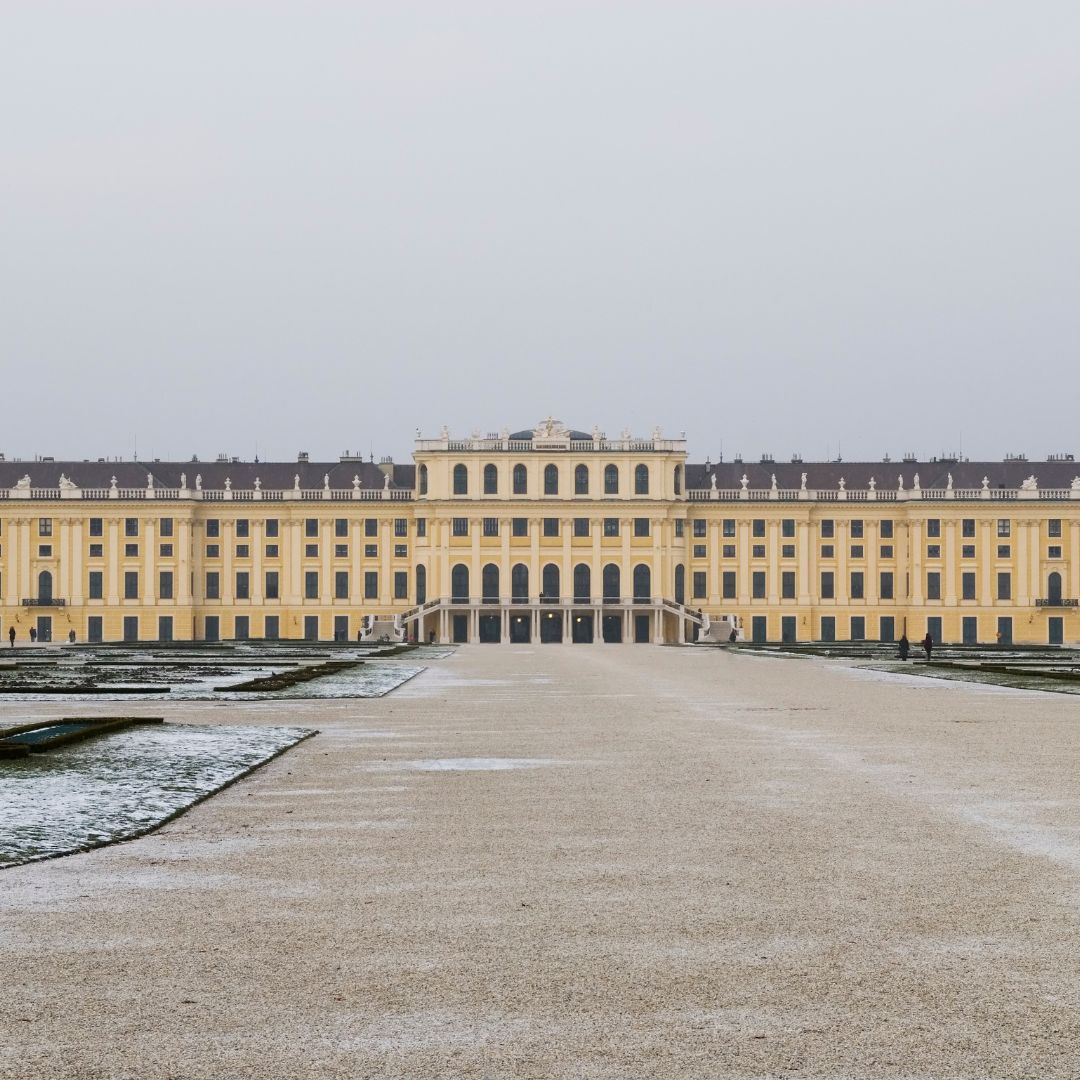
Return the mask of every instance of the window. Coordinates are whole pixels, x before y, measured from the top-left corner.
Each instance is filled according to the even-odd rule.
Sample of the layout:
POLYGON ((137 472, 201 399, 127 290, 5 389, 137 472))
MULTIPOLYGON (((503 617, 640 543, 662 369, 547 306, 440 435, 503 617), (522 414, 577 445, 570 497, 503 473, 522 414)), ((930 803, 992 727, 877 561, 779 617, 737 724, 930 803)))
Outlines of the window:
POLYGON ((305 546, 304 553, 306 558, 317 558, 319 554, 319 544, 307 544, 305 546))
POLYGON ((275 558, 279 557, 279 546, 276 544, 267 544, 265 550, 266 558, 275 558))
POLYGON ((1011 600, 1011 572, 999 572, 997 575, 997 600, 1011 600))
POLYGON ((173 545, 170 543, 164 543, 159 545, 159 557, 173 557, 173 545))
POLYGON ((734 538, 736 535, 736 523, 734 519, 724 519, 722 523, 722 535, 726 538, 734 538))
POLYGON ((139 551, 139 544, 125 544, 124 554, 126 558, 138 557, 139 551))
POLYGON ((964 572, 962 575, 962 599, 967 600, 976 600, 976 574, 973 572, 964 572))
POLYGON ((239 538, 247 538, 250 534, 250 527, 248 519, 237 519, 235 526, 235 535, 239 538))
POLYGON ((705 558, 707 554, 707 545, 693 545, 693 558, 705 558))
POLYGON ((554 495, 558 494, 559 486, 559 480, 558 467, 553 463, 545 466, 544 473, 544 495, 554 495))
POLYGON ((927 536, 931 538, 940 538, 941 534, 941 524, 940 519, 928 519, 927 524, 927 536))
POLYGON ((722 597, 725 599, 735 599, 737 595, 737 580, 735 571, 724 571, 722 575, 722 597))
POLYGON ((835 557, 834 545, 822 545, 821 552, 821 557, 824 559, 831 559, 835 557))
POLYGON ((894 549, 892 545, 880 545, 880 558, 885 559, 892 559, 894 556, 894 549))
POLYGON ((87 636, 89 642, 101 642, 103 639, 103 620, 101 616, 90 616, 88 619, 88 629, 87 636))
POLYGON ((416 576, 416 593, 415 600, 417 604, 422 604, 426 602, 426 567, 423 565, 418 565, 415 570, 416 576))
POLYGON ((159 571, 159 578, 158 595, 159 599, 168 600, 173 598, 173 571, 159 571))
POLYGON ((89 557, 94 558, 98 558, 103 557, 103 544, 91 544, 89 547, 89 557))
POLYGON ((38 557, 52 557, 52 544, 47 545, 39 545, 38 550, 38 557))
POLYGON ((782 558, 794 558, 796 552, 795 545, 782 545, 781 554, 782 558))
POLYGON ((518 495, 522 495, 527 494, 527 471, 525 465, 520 463, 514 466, 512 476, 512 486, 513 494, 518 495))
POLYGON ((420 464, 418 471, 418 475, 419 495, 423 496, 428 493, 428 470, 426 464, 420 464))
POLYGON ((542 534, 545 537, 559 537, 559 519, 552 517, 546 517, 543 519, 542 534))
POLYGON ((605 467, 604 474, 604 491, 606 495, 618 494, 619 488, 618 468, 614 464, 610 464, 605 467))
POLYGON ((250 636, 250 617, 246 615, 241 616, 236 616, 234 620, 234 632, 233 636, 235 640, 248 640, 250 636))
POLYGON ((394 576, 394 598, 397 600, 406 600, 408 597, 408 573, 405 571, 395 571, 394 576))
POLYGON ((681 539, 684 535, 684 529, 685 523, 684 519, 676 519, 674 523, 674 536, 681 539))
POLYGON ((850 531, 851 537, 856 539, 863 538, 864 534, 864 524, 862 519, 853 519, 850 523, 850 531))
POLYGON ((702 599, 707 597, 707 574, 703 571, 694 571, 692 575, 692 597, 696 599, 702 599))
POLYGON ((89 518, 89 536, 94 537, 99 537, 103 536, 103 518, 89 518))
POLYGON ((928 545, 927 550, 927 558, 936 560, 941 558, 941 554, 940 545, 928 545))
POLYGON ((279 536, 279 524, 278 519, 267 519, 265 522, 265 535, 269 538, 275 538, 279 536))
POLYGON ((782 537, 787 538, 794 538, 796 534, 795 529, 795 519, 783 519, 781 525, 782 525, 781 532, 782 537))
POLYGON ((756 538, 764 538, 766 535, 766 523, 764 519, 754 519, 752 523, 752 536, 756 538))
POLYGON ((636 537, 648 537, 650 534, 650 519, 639 517, 634 519, 633 534, 636 537))
POLYGON ((216 558, 220 557, 220 547, 216 544, 208 544, 206 547, 206 558, 216 558))
POLYGON ((766 558, 766 545, 752 545, 752 558, 766 558))
POLYGON ((39 536, 44 537, 51 537, 53 534, 52 518, 39 518, 39 536))
POLYGON ((469 520, 464 517, 456 517, 452 519, 452 535, 456 537, 464 537, 469 535, 469 520))
POLYGON ((975 519, 962 519, 962 538, 974 538, 976 535, 976 524, 975 519))
POLYGON ((781 599, 795 599, 796 595, 796 575, 794 571, 783 571, 781 575, 781 599))
POLYGON ((606 564, 603 569, 603 600, 616 600, 620 598, 621 592, 621 576, 619 567, 615 564, 606 564))
POLYGON ((681 564, 677 564, 675 568, 675 577, 674 581, 675 599, 677 603, 685 603, 685 566, 681 564))
POLYGON ((695 519, 692 524, 692 531, 694 538, 706 538, 707 534, 707 522, 703 519, 695 519))
POLYGON ((205 535, 208 537, 220 537, 220 522, 216 519, 208 519, 205 524, 205 535))
POLYGON ((997 524, 997 534, 999 538, 1011 537, 1011 519, 998 519, 997 524))
POLYGON ((349 544, 336 544, 334 547, 334 558, 347 558, 349 551, 349 544))
POLYGON ((512 520, 511 536, 516 537, 528 537, 528 519, 523 517, 515 517, 512 520))
POLYGON ((823 571, 821 574, 821 584, 820 593, 821 599, 835 599, 835 580, 833 571, 823 571))
POLYGON ((378 573, 373 571, 367 571, 364 577, 364 595, 365 599, 378 599, 378 573))
POLYGON ((883 539, 893 539, 893 521, 890 519, 882 519, 880 523, 880 537, 883 539))
POLYGON ((835 620, 835 616, 823 616, 821 619, 821 640, 825 642, 834 642, 836 639, 835 620))
POLYGON ((499 519, 495 517, 485 517, 483 520, 482 535, 488 537, 497 537, 499 534, 499 519))
POLYGON ((860 544, 861 545, 852 545, 850 549, 850 556, 854 559, 860 559, 864 557, 864 546, 860 544))
POLYGON ((964 559, 975 559, 975 545, 963 545, 961 551, 961 557, 964 559))
POLYGON ((835 524, 833 520, 829 519, 821 520, 820 527, 820 534, 822 538, 833 538, 835 534, 835 524))
POLYGON ((402 544, 394 545, 394 558, 404 558, 408 556, 408 545, 402 544))
POLYGON ((573 520, 573 535, 576 537, 586 537, 590 536, 590 519, 578 517, 573 520))
POLYGON ((1002 559, 1011 557, 1011 545, 997 545, 997 557, 1002 559))
POLYGON ((304 576, 305 578, 305 599, 319 599, 319 575, 318 571, 306 571, 304 576))
POLYGON ((89 599, 103 599, 103 571, 89 571, 88 594, 89 599))
POLYGON ((927 573, 927 600, 941 600, 941 573, 934 571, 927 573))
POLYGON ((420 518, 416 520, 416 535, 421 538, 426 537, 426 518, 420 518))
POLYGON ((1059 545, 1052 545, 1048 547, 1048 559, 1058 559, 1062 558, 1062 547, 1059 545))
POLYGON ((318 538, 319 534, 319 524, 318 519, 314 518, 305 518, 304 535, 308 538, 318 538))
POLYGON ((124 527, 124 535, 128 537, 137 537, 139 534, 139 523, 138 518, 125 518, 124 527))
POLYGON ((484 466, 483 477, 483 493, 486 495, 495 495, 498 491, 498 474, 497 467, 493 464, 488 464, 484 466))
POLYGON ((174 534, 174 524, 172 518, 161 518, 159 521, 159 533, 161 537, 172 537, 174 534))
POLYGON ((574 567, 573 576, 573 595, 576 603, 588 603, 591 597, 591 570, 588 564, 580 563, 574 567))
POLYGON ((605 518, 603 522, 603 535, 606 537, 615 537, 619 536, 619 519, 615 518, 605 518))
POLYGON ((500 596, 500 573, 498 565, 490 563, 483 566, 482 573, 481 600, 485 603, 498 603, 500 596))
POLYGON ((369 518, 364 521, 364 533, 366 537, 377 537, 378 533, 378 520, 369 518))
POLYGON ((642 463, 635 466, 635 494, 640 495, 647 495, 649 492, 649 470, 647 465, 642 463))
POLYGON ((408 518, 394 518, 394 533, 395 537, 408 537, 408 518))
POLYGON ((1048 536, 1052 538, 1060 538, 1062 535, 1062 526, 1061 519, 1049 519, 1048 524, 1048 536))
POLYGON ((250 547, 246 544, 241 544, 236 546, 236 558, 248 558, 250 555, 250 547))
POLYGON ((512 601, 516 603, 527 603, 529 595, 529 573, 527 565, 519 563, 513 566, 511 572, 511 589, 512 601))
POLYGON ((851 640, 856 641, 865 640, 865 616, 852 616, 850 622, 850 634, 851 640))
POLYGON ((265 585, 264 594, 266 599, 271 600, 275 600, 279 598, 279 575, 277 571, 267 571, 265 574, 265 585))
POLYGON ((589 491, 589 472, 588 467, 584 464, 578 464, 575 468, 575 495, 586 495, 589 491))
POLYGON ((752 598, 757 599, 762 599, 766 598, 766 571, 754 571, 752 574, 752 598))
POLYGON ((220 598, 220 577, 219 572, 215 571, 206 572, 205 587, 205 598, 209 600, 215 600, 220 598))
POLYGON ((236 579, 235 598, 239 600, 245 600, 250 598, 250 576, 248 571, 240 571, 236 573, 236 579))
POLYGON ((124 599, 138 599, 139 595, 139 575, 137 571, 125 571, 124 576, 124 599))
POLYGON ((879 597, 883 600, 890 600, 894 599, 894 574, 890 571, 884 571, 880 573, 879 586, 879 597))
POLYGON ((677 496, 682 494, 682 466, 676 465, 673 471, 673 482, 674 494, 677 496))
POLYGON ((864 598, 864 574, 860 571, 853 571, 850 576, 850 598, 860 600, 864 598))
POLYGON ((343 600, 349 598, 349 575, 348 571, 336 571, 334 579, 334 595, 335 599, 343 600))
POLYGON ((334 522, 334 535, 338 538, 348 538, 348 519, 337 518, 334 522))
POLYGON ((722 556, 726 559, 732 559, 736 557, 736 546, 732 544, 733 545, 722 545, 722 556))
POLYGON ((455 495, 466 495, 468 492, 468 475, 466 466, 460 463, 454 466, 452 474, 452 493, 455 495))

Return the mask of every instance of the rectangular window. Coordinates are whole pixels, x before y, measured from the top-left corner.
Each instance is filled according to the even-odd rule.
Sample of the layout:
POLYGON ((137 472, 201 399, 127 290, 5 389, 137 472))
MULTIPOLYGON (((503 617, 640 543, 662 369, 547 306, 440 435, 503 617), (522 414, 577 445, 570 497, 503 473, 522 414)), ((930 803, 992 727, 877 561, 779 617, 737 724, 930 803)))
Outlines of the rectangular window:
POLYGON ((173 639, 173 616, 159 616, 158 621, 158 640, 164 642, 171 642, 173 639))
POLYGON ((89 536, 94 537, 103 537, 103 518, 89 518, 89 536))
POLYGON ((394 521, 394 535, 397 537, 406 537, 408 534, 408 518, 396 518, 394 521))
POLYGON ((647 518, 638 517, 634 519, 634 530, 633 535, 636 537, 648 537, 650 534, 650 520, 647 518))
POLYGON ((304 534, 306 538, 317 538, 319 535, 319 521, 315 518, 305 518, 304 534))
POLYGON ((762 599, 766 598, 766 571, 754 571, 752 574, 752 597, 755 599, 762 599))
POLYGON ((408 544, 396 544, 394 547, 394 558, 404 558, 408 557, 408 544))
POLYGON ((52 518, 39 518, 39 536, 44 537, 49 537, 53 535, 52 518))
POLYGON ((349 544, 336 544, 334 547, 334 558, 347 558, 349 553, 349 544))
POLYGON ((753 519, 752 526, 752 533, 753 537, 760 538, 765 537, 766 533, 766 523, 764 519, 753 519))
POLYGON ((164 600, 169 600, 173 598, 173 571, 160 571, 159 575, 158 598, 164 600))
POLYGON ((1000 559, 1008 559, 1011 555, 1011 545, 997 545, 997 557, 1000 559))
POLYGON ((139 632, 139 621, 138 616, 124 616, 122 626, 122 633, 123 641, 128 642, 134 642, 138 640, 139 632))
POLYGON ((319 544, 306 544, 304 550, 304 554, 306 558, 317 558, 319 555, 319 544))
POLYGON ((543 520, 543 528, 542 535, 545 537, 559 537, 559 519, 552 517, 545 517, 543 520))
POLYGON ((892 539, 894 534, 893 531, 893 523, 892 519, 882 519, 880 523, 880 537, 883 539, 892 539))
POLYGON ((825 642, 834 642, 836 639, 835 622, 835 616, 823 616, 821 619, 821 640, 825 642))
POLYGON ((781 553, 781 557, 786 558, 794 558, 796 552, 795 545, 790 544, 788 545, 782 545, 781 553))
POLYGON ((205 524, 205 535, 208 537, 220 537, 220 523, 218 519, 208 519, 205 524))
POLYGON ((236 573, 235 582, 235 599, 242 600, 250 599, 250 574, 246 571, 240 571, 236 573))
POLYGON ((463 537, 468 536, 468 530, 469 522, 468 518, 462 517, 456 517, 452 519, 452 535, 456 537, 463 537))
POLYGON ((825 519, 820 522, 820 534, 822 538, 833 538, 835 535, 835 524, 833 520, 829 519, 825 519))
POLYGON ((850 598, 856 600, 860 600, 864 598, 864 575, 862 571, 852 571, 850 577, 850 598))
POLYGON ((404 571, 395 571, 394 576, 394 598, 397 600, 408 600, 408 573, 404 571))
POLYGON ((862 519, 853 519, 850 523, 850 534, 852 538, 861 539, 864 535, 864 524, 862 519))
POLYGON ((894 549, 892 545, 880 545, 880 558, 885 559, 892 559, 894 556, 894 549))
POLYGON ((976 557, 975 552, 975 545, 963 545, 961 551, 961 557, 964 559, 973 559, 976 557))
POLYGON ((220 548, 218 544, 208 544, 206 547, 206 558, 216 558, 220 557, 220 548))
POLYGON ((766 558, 766 545, 752 545, 752 558, 766 558))
POLYGON ((159 535, 162 537, 172 537, 174 534, 174 523, 172 517, 168 518, 159 518, 159 535))
POLYGON ((605 518, 603 526, 603 535, 606 537, 615 537, 619 536, 619 519, 615 518, 605 518))
POLYGON ((319 575, 318 571, 305 571, 305 599, 319 599, 319 575))
POLYGON ((835 598, 835 580, 833 571, 823 571, 821 574, 821 582, 820 593, 821 599, 826 599, 830 600, 835 598))
POLYGON ((483 520, 483 536, 488 537, 497 537, 499 534, 499 522, 498 518, 492 517, 485 517, 483 520))
POLYGON ((267 571, 265 574, 265 587, 264 594, 266 599, 271 600, 275 600, 279 598, 279 573, 276 571, 267 571))
POLYGON ((736 523, 735 519, 724 519, 722 523, 722 535, 726 538, 734 538, 736 535, 736 523))
POLYGON ((862 559, 864 556, 864 546, 860 544, 858 545, 852 545, 850 549, 850 557, 853 559, 862 559))
POLYGON ((378 599, 378 573, 373 571, 367 571, 364 577, 364 595, 365 599, 378 599))
POLYGON ((206 572, 205 581, 205 598, 209 600, 215 600, 220 598, 220 577, 219 572, 215 571, 206 572))
POLYGON ((850 622, 850 637, 852 641, 860 641, 865 640, 865 616, 852 616, 850 622))
POLYGON ((139 575, 137 571, 125 571, 124 576, 124 599, 138 599, 139 595, 139 575))
POLYGON ((89 599, 103 599, 103 571, 89 571, 88 594, 89 599))
POLYGON ((421 538, 426 537, 426 518, 420 518, 416 520, 416 535, 421 538))
POLYGON ((892 600, 894 597, 894 574, 890 571, 884 571, 880 573, 879 588, 879 597, 883 600, 892 600))
POLYGON ((941 534, 941 523, 940 519, 928 519, 927 524, 927 536, 930 538, 940 538, 941 534))
POLYGON ((588 537, 590 534, 590 519, 578 517, 574 519, 573 530, 574 537, 588 537))
POLYGON ((962 599, 967 600, 976 600, 976 574, 973 572, 964 572, 962 575, 962 599))
POLYGON ((91 544, 89 547, 89 557, 94 558, 98 558, 103 557, 103 544, 91 544))
POLYGON ((961 534, 963 538, 974 538, 976 535, 976 524, 975 519, 963 519, 961 534))
POLYGON ((941 558, 941 552, 940 545, 934 544, 936 545, 928 545, 927 550, 927 558, 936 560, 941 558))
POLYGON ((125 536, 130 537, 137 537, 139 534, 139 519, 129 517, 125 518, 124 529, 125 536))
MULTIPOLYGON (((52 544, 47 545, 39 545, 38 550, 38 557, 52 557, 52 544)), ((137 545, 135 545, 136 549, 136 555, 137 553, 137 545)))
POLYGON ((336 538, 348 538, 348 519, 336 518, 334 524, 334 534, 336 538))
POLYGON ((173 556, 173 545, 170 543, 164 543, 159 545, 159 557, 168 558, 173 556))
POLYGON ((796 599, 796 575, 794 571, 783 571, 781 575, 781 599, 796 599))
POLYGON ((707 574, 703 571, 694 571, 692 578, 693 599, 702 599, 707 597, 707 574))
POLYGON ((999 538, 1011 537, 1011 519, 998 519, 997 524, 997 534, 999 538))
POLYGON ((822 545, 821 552, 821 557, 824 559, 831 559, 835 557, 834 545, 828 544, 830 545, 822 545))
POLYGON ((523 517, 516 517, 512 519, 512 531, 511 533, 513 537, 528 537, 528 519, 523 517))
POLYGON ((237 558, 242 559, 250 557, 250 546, 247 544, 236 544, 235 554, 237 558))
POLYGON ((267 519, 265 523, 265 535, 269 538, 273 537, 275 538, 279 536, 279 524, 278 519, 267 519))
POLYGON ((250 617, 246 615, 234 617, 234 632, 233 636, 235 640, 248 640, 250 636, 250 617))
POLYGON ((674 523, 674 534, 675 538, 682 538, 684 535, 684 529, 685 523, 684 519, 676 519, 674 523))
POLYGON ((724 571, 722 575, 722 597, 725 599, 736 599, 737 593, 737 579, 735 571, 724 571))
POLYGON ((267 640, 278 640, 280 635, 280 616, 274 615, 267 615, 264 620, 264 638, 267 640))
POLYGON ((237 538, 248 538, 250 535, 250 524, 248 519, 237 519, 235 525, 235 534, 237 538))
POLYGON ((265 550, 266 558, 279 558, 279 545, 275 544, 267 544, 265 550))
POLYGON ((934 571, 927 573, 927 600, 941 600, 941 573, 934 571))
POLYGON ((727 544, 722 546, 722 557, 726 559, 732 559, 736 557, 736 545, 732 544, 727 544))
POLYGON ((335 599, 343 600, 349 598, 349 575, 348 571, 336 571, 334 577, 334 593, 335 599))
POLYGON ((1011 600, 1011 572, 999 572, 997 575, 997 600, 1011 600))
POLYGON ((137 558, 139 553, 139 544, 125 544, 124 554, 126 558, 137 558))
POLYGON ((364 558, 378 558, 378 544, 366 544, 364 547, 364 558))
POLYGON ((90 616, 88 619, 88 627, 87 636, 89 642, 101 642, 103 639, 103 621, 102 616, 90 616))
POLYGON ((781 534, 783 538, 795 538, 795 519, 782 519, 782 525, 781 534))
POLYGON ((705 558, 707 553, 707 545, 693 545, 693 558, 705 558))
POLYGON ((378 520, 369 518, 364 520, 364 535, 367 537, 377 537, 378 533, 378 520))
POLYGON ((692 533, 693 537, 699 539, 706 538, 707 534, 707 522, 703 519, 695 519, 692 524, 692 533))
POLYGON ((1062 547, 1059 545, 1052 545, 1048 547, 1048 559, 1058 559, 1062 558, 1062 547))
POLYGON ((1062 524, 1061 519, 1048 519, 1048 536, 1052 538, 1060 538, 1062 535, 1062 524))

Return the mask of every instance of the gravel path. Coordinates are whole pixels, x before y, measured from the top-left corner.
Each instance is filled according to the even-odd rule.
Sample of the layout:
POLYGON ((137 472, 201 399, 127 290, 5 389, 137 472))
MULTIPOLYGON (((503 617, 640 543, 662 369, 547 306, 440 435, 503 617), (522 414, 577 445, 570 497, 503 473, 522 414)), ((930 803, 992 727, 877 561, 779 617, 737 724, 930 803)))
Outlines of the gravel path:
POLYGON ((0 872, 0 1077, 345 1077, 629 1077, 1074 1078, 1080 1066, 1080 702, 1064 697, 883 675, 820 660, 778 659, 704 650, 642 647, 465 647, 384 700, 176 707, 176 720, 297 724, 324 732, 150 837, 96 852, 0 872))

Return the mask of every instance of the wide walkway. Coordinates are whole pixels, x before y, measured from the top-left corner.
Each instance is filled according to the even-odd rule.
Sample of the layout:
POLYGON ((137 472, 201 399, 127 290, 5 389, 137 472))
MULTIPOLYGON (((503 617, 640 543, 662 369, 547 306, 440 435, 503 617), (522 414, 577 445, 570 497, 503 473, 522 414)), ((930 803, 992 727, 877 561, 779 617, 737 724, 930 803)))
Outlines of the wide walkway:
POLYGON ((829 661, 769 658, 690 648, 468 646, 382 701, 174 708, 176 720, 313 723, 325 732, 151 837, 102 851, 0 873, 0 1077, 434 1077, 971 1077, 1077 1077, 1080 1067, 1080 700, 865 673, 829 661))

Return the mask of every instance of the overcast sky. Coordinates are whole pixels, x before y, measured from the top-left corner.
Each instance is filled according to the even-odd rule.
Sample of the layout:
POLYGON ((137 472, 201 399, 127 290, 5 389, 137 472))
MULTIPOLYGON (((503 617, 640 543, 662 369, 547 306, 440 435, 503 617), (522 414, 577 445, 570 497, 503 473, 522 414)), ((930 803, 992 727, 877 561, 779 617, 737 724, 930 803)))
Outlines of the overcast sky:
POLYGON ((346 448, 405 458, 415 434, 530 427, 549 413, 578 428, 686 431, 694 459, 733 453, 857 457, 958 449, 973 457, 1080 450, 1076 413, 1080 383, 1080 5, 1074 0, 813 0, 724 2, 362 2, 5 0, 0 21, 0 354, 4 390, 0 450, 11 456, 155 455, 334 456, 346 448))

